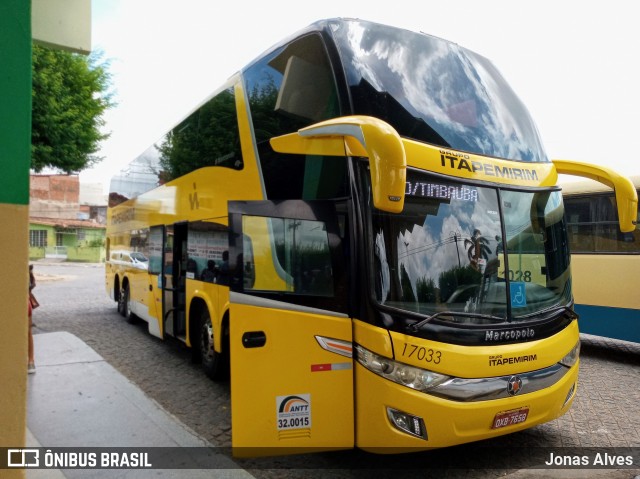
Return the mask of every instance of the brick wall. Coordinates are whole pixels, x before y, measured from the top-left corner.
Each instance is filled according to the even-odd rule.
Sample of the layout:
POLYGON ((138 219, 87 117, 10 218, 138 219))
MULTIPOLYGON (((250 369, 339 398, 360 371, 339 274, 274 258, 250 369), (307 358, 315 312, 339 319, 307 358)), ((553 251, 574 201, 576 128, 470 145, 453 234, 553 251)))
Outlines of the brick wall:
POLYGON ((30 182, 30 216, 55 218, 76 219, 79 211, 79 194, 80 190, 79 179, 78 175, 31 175, 30 182))

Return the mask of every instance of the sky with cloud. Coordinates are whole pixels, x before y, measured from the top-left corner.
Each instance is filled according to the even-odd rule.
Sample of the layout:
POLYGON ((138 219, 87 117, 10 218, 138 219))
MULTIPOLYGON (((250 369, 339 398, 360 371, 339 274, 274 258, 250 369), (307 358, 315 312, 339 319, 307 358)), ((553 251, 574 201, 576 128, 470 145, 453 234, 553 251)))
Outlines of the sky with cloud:
POLYGON ((432 1, 391 3, 378 0, 325 0, 321 2, 277 1, 215 2, 211 0, 182 0, 178 2, 151 0, 92 0, 92 48, 101 50, 113 76, 113 93, 117 106, 105 115, 106 129, 112 135, 103 145, 100 154, 104 159, 99 165, 81 174, 83 182, 101 182, 108 187, 109 179, 183 117, 230 76, 275 43, 318 19, 337 17, 355 17, 421 31, 453 41, 491 59, 529 109, 537 124, 550 157, 604 164, 626 174, 640 174, 640 89, 638 85, 640 32, 633 2, 618 0, 606 2, 567 0, 544 0, 521 2, 502 0, 460 0, 453 2, 432 1))

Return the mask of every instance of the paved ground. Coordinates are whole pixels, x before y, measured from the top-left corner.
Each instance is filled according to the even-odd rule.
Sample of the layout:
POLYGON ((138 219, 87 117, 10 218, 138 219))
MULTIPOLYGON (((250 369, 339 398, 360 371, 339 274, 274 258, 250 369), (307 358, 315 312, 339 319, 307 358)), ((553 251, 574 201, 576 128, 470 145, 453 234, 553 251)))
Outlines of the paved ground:
MULTIPOLYGON (((438 477, 471 477, 476 478, 499 477, 509 474, 520 479, 531 477, 585 477, 585 471, 516 471, 519 467, 489 469, 487 458, 495 457, 499 464, 502 450, 512 454, 518 448, 527 451, 536 448, 560 448, 564 451, 588 447, 640 448, 640 345, 587 336, 582 336, 580 384, 578 395, 570 412, 558 420, 526 431, 483 443, 487 452, 480 457, 476 448, 464 446, 445 452, 438 451, 406 456, 374 456, 356 451, 239 462, 257 477, 369 477, 374 467, 378 477, 384 472, 394 470, 393 477, 399 476, 398 467, 410 477, 415 477, 416 469, 433 470, 443 463, 456 467, 438 470, 438 477)), ((101 265, 35 264, 38 283, 35 293, 41 305, 34 313, 35 332, 68 331, 79 337, 114 367, 187 426, 212 444, 223 447, 230 447, 230 396, 228 383, 215 383, 207 379, 196 365, 190 363, 190 352, 177 342, 158 340, 147 333, 144 323, 130 326, 116 313, 115 304, 107 298, 104 286, 104 269, 101 265)), ((640 474, 640 469, 607 472, 607 477, 632 478, 640 474)), ((588 477, 601 477, 602 472, 590 471, 588 477)))
MULTIPOLYGON (((108 458, 112 447, 130 448, 140 454, 147 454, 143 462, 152 464, 152 468, 122 469, 26 468, 26 479, 184 479, 209 479, 214 469, 216 479, 254 479, 225 454, 220 453, 155 402, 75 335, 62 331, 34 335, 34 342, 38 352, 38 372, 28 376, 27 410, 28 414, 27 448, 40 447, 39 466, 46 466, 47 451, 57 455, 67 448, 76 453, 78 446, 91 448, 96 466, 101 464, 105 452, 108 458), (190 468, 176 469, 184 465, 190 468)), ((0 456, 0 465, 5 458, 0 456)))

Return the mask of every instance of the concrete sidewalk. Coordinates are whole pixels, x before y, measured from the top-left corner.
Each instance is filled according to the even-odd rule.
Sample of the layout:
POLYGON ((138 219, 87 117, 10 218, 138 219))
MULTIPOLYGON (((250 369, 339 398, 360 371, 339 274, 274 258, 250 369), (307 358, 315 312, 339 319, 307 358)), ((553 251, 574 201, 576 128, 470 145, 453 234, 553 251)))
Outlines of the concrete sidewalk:
MULTIPOLYGON (((210 448, 214 446, 201 438, 157 404, 76 336, 65 332, 34 334, 37 372, 29 376, 27 396, 27 447, 127 447, 138 448, 161 447, 210 448)), ((161 477, 165 478, 192 477, 211 477, 212 469, 150 469, 146 470, 136 469, 68 469, 64 470, 28 469, 26 475, 28 479, 49 478, 161 477)), ((208 458, 207 467, 216 468, 216 477, 253 478, 225 455, 213 453, 214 463, 208 458)))

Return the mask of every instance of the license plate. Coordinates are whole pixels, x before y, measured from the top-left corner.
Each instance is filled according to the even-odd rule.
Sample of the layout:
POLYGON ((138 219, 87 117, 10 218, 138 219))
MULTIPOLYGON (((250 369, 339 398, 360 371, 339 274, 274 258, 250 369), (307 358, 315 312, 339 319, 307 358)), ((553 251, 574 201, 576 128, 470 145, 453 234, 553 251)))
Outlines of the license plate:
POLYGON ((494 418, 492 429, 500 428, 525 422, 528 416, 529 408, 525 407, 519 409, 501 412, 497 414, 494 418))

